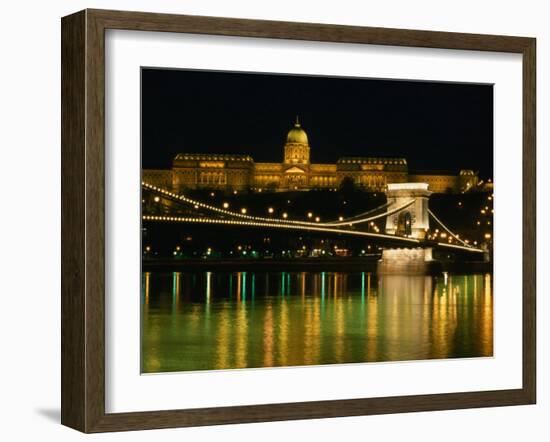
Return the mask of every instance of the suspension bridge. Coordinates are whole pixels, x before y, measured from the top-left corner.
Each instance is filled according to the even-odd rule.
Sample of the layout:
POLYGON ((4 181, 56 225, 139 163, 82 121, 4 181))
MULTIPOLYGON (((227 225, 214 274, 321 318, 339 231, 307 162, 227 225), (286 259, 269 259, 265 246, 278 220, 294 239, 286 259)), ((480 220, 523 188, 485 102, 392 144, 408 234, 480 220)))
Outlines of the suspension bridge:
POLYGON ((189 214, 181 215, 166 215, 142 214, 143 221, 169 223, 220 225, 230 227, 243 227, 284 230, 299 232, 316 232, 365 238, 393 247, 408 248, 440 249, 446 251, 452 251, 470 254, 482 254, 487 251, 468 244, 446 226, 428 207, 430 193, 427 184, 417 183, 409 183, 389 184, 386 192, 387 202, 383 205, 351 217, 325 221, 316 220, 315 222, 273 217, 255 216, 222 208, 188 196, 174 193, 167 189, 142 181, 142 188, 156 196, 170 201, 186 209, 189 214), (456 243, 444 242, 430 239, 427 234, 430 228, 430 219, 442 228, 456 243), (370 231, 364 227, 377 220, 385 221, 385 233, 370 231))

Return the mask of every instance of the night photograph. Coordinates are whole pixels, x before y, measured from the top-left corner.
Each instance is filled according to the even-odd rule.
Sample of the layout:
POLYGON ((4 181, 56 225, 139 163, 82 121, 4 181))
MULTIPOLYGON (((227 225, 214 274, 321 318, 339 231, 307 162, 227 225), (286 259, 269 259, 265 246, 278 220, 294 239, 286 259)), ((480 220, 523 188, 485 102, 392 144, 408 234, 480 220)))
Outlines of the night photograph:
POLYGON ((453 83, 378 79, 141 68, 141 184, 141 293, 141 372, 149 373, 483 357, 493 356, 493 85, 487 84, 453 83))

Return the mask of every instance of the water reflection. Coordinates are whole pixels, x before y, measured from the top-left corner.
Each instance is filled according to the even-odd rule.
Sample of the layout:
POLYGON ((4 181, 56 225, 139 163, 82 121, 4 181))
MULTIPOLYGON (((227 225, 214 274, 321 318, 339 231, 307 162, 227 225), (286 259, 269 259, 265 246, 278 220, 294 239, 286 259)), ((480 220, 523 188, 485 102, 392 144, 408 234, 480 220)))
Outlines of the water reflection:
POLYGON ((315 272, 281 273, 247 272, 162 273, 146 272, 142 279, 142 372, 151 372, 363 362, 487 356, 493 353, 493 319, 492 276, 487 274, 424 276, 380 276, 369 273, 315 272))

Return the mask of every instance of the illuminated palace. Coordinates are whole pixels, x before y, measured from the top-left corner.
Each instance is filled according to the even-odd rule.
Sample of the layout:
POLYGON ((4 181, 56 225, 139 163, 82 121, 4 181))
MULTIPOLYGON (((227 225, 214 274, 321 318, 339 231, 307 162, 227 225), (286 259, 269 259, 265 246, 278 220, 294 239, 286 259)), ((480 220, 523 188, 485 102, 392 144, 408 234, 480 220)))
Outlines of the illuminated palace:
POLYGON ((151 184, 178 192, 188 189, 212 189, 229 191, 250 189, 254 191, 287 191, 338 188, 345 178, 352 179, 355 185, 368 191, 382 191, 388 183, 417 182, 428 183, 430 191, 437 193, 458 193, 477 186, 479 177, 471 170, 460 170, 459 174, 409 173, 406 158, 356 157, 342 157, 334 164, 310 163, 310 147, 307 135, 297 118, 294 125, 287 134, 283 162, 274 163, 256 162, 250 155, 228 154, 203 154, 183 153, 177 154, 173 161, 172 169, 143 170, 143 179, 151 184))

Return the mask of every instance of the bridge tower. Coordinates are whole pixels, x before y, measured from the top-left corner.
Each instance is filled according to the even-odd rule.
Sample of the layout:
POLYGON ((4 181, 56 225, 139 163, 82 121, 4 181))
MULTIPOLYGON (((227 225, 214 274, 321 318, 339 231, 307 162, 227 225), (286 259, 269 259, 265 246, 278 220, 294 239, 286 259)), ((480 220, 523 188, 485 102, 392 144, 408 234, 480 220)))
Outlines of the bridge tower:
POLYGON ((414 199, 414 203, 395 213, 387 217, 386 222, 386 233, 395 235, 408 236, 419 239, 424 239, 429 226, 428 200, 432 192, 428 190, 428 184, 424 183, 396 183, 392 184, 388 184, 386 194, 389 205, 387 210, 391 211, 398 207, 403 206, 414 199))

